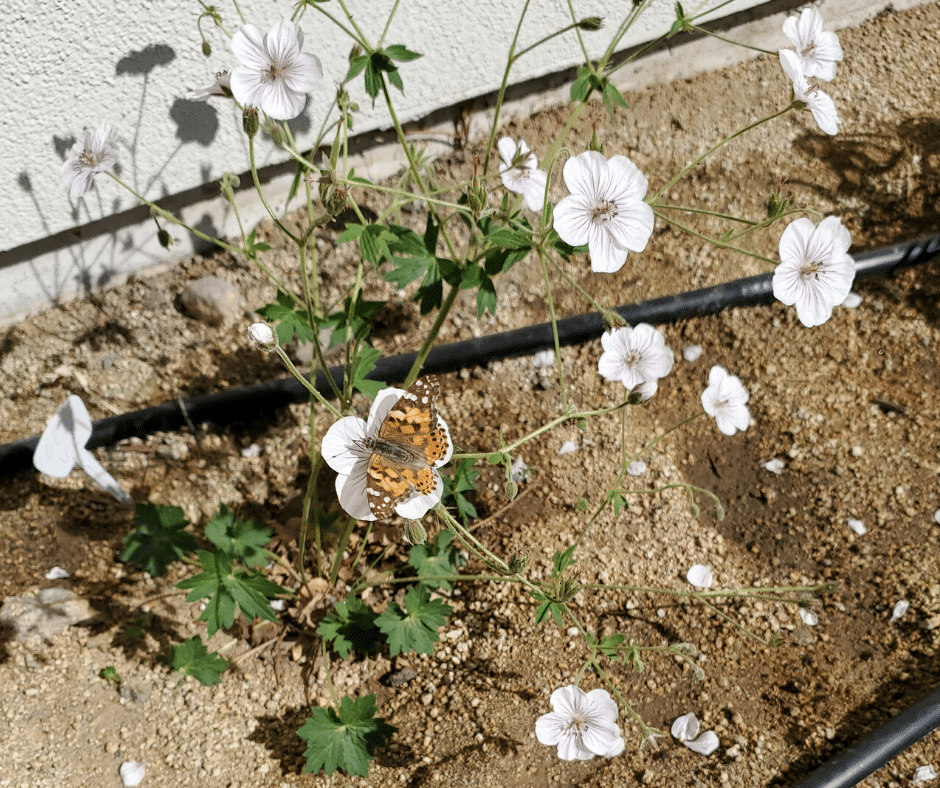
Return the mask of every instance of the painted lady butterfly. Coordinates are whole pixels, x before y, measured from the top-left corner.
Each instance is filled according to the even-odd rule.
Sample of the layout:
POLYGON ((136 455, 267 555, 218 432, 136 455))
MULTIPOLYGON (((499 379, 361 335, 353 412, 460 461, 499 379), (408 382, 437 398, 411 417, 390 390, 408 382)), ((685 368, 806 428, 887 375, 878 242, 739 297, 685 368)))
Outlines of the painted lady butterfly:
POLYGON ((386 416, 376 437, 367 437, 362 442, 363 448, 371 451, 366 474, 366 491, 370 510, 377 519, 389 518, 397 505, 409 497, 414 490, 423 495, 431 493, 436 489, 437 478, 433 468, 447 453, 449 446, 448 434, 438 419, 436 401, 441 393, 437 377, 429 376, 418 380, 401 396, 386 416))

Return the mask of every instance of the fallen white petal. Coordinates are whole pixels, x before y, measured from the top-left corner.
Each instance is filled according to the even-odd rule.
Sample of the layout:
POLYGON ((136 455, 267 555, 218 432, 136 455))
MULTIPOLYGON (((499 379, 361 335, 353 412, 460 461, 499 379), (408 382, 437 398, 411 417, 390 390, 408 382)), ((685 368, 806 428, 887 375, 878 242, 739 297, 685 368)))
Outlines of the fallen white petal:
POLYGON ((818 623, 818 616, 813 612, 804 608, 799 608, 799 614, 804 624, 808 626, 816 626, 818 623))
POLYGON ((78 453, 78 463, 91 479, 124 505, 131 505, 133 502, 130 496, 113 477, 97 460, 88 450, 81 448, 78 453))
POLYGON ((928 764, 917 768, 912 779, 912 784, 917 784, 936 779, 937 775, 932 766, 928 764))
POLYGON ((940 509, 937 509, 934 514, 934 518, 937 523, 940 524, 940 509))
POLYGON ((90 438, 92 433, 91 419, 81 398, 76 395, 69 395, 64 403, 50 419, 34 452, 33 459, 34 467, 41 472, 56 478, 64 478, 69 474, 78 462, 78 451, 83 448, 90 438))
POLYGON ((779 458, 776 458, 762 464, 762 467, 771 473, 778 474, 782 473, 786 466, 785 461, 779 458))
POLYGON ((910 605, 906 600, 899 600, 894 606, 889 623, 899 620, 902 617, 908 612, 910 605))
POLYGON ((577 441, 565 441, 558 451, 558 455, 564 455, 572 453, 578 450, 580 446, 577 441))
POLYGON ((648 465, 642 461, 634 461, 629 464, 627 468, 627 474, 633 476, 639 476, 646 472, 648 465))
POLYGON ((686 577, 689 583, 698 588, 710 588, 713 584, 713 574, 710 566, 699 564, 695 564, 688 571, 686 577))
POLYGON ((282 599, 275 599, 270 601, 270 605, 271 609, 277 612, 282 612, 285 608, 286 600, 282 599))
POLYGON ((146 772, 146 764, 143 762, 125 762, 120 765, 119 771, 123 786, 130 788, 134 786, 138 786, 143 780, 146 772))
POLYGON ((701 346, 695 345, 685 346, 682 351, 683 357, 687 362, 693 362, 697 360, 702 356, 703 350, 701 346))
POLYGON ((676 719, 671 728, 671 732, 672 736, 682 742, 692 739, 698 736, 699 730, 699 722, 694 714, 691 712, 676 719))
POLYGON ((555 362, 555 353, 551 350, 544 350, 536 353, 532 356, 533 365, 537 368, 545 368, 553 366, 555 362))
POLYGON ((856 308, 862 304, 862 297, 857 293, 850 291, 841 305, 846 308, 856 308))
POLYGON ((711 754, 717 750, 720 743, 716 734, 712 731, 707 731, 697 738, 691 741, 687 741, 683 742, 686 747, 700 754, 707 756, 711 754))
POLYGON ((53 580, 64 579, 69 577, 69 573, 64 569, 58 566, 54 566, 50 571, 46 573, 45 578, 49 580, 53 580))
POLYGON ((848 525, 852 531, 859 535, 865 535, 868 530, 864 523, 860 520, 850 518, 846 521, 848 525))

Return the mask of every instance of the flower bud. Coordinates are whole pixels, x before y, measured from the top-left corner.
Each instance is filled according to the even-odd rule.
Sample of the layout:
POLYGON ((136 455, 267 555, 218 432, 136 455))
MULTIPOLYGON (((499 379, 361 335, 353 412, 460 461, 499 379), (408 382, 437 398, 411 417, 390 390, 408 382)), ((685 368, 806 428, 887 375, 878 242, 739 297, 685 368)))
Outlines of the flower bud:
POLYGON ((516 482, 511 480, 511 479, 505 483, 504 488, 506 496, 510 501, 515 499, 515 498, 518 493, 518 486, 516 482))
POLYGON ((600 141, 597 132, 597 128, 595 124, 592 131, 592 136, 587 149, 590 151, 594 151, 603 154, 604 152, 604 146, 600 141))
POLYGON ((264 125, 264 132, 268 135, 275 146, 283 148, 285 141, 284 133, 279 123, 275 122, 269 122, 264 125))
POLYGON ((257 108, 250 106, 244 108, 243 117, 243 129, 249 138, 253 138, 257 133, 259 126, 258 112, 257 108))
POLYGON ((773 192, 768 199, 766 206, 768 219, 776 219, 782 216, 788 208, 790 203, 790 197, 785 197, 777 192, 773 192))
POLYGON ((599 17, 587 17, 580 20, 577 24, 578 28, 585 31, 599 31, 603 26, 603 19, 599 17))
POLYGON ((413 520, 408 522, 405 527, 405 537, 408 542, 412 544, 422 544, 426 542, 428 535, 426 530, 420 521, 413 520))
POLYGON ((207 40, 203 39, 202 44, 202 52, 205 57, 209 57, 212 51, 211 46, 207 40))
POLYGON ((514 574, 519 574, 525 569, 529 562, 530 555, 528 549, 516 552, 507 562, 510 571, 514 574))
POLYGON ((249 329, 250 338, 257 344, 265 348, 272 348, 278 345, 276 334, 270 324, 259 322, 251 325, 249 329))
POLYGON ((157 235, 158 241, 163 248, 169 249, 172 243, 172 239, 168 231, 164 228, 160 228, 157 235))

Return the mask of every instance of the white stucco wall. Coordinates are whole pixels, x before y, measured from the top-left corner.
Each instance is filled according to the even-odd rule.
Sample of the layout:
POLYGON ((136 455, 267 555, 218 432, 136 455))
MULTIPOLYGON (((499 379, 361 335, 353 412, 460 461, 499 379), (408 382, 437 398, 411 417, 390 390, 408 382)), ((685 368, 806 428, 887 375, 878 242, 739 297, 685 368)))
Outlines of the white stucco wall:
MULTIPOLYGON (((59 179, 64 155, 81 130, 107 120, 119 129, 121 144, 120 177, 149 198, 178 194, 205 184, 204 201, 183 209, 183 217, 223 234, 232 233, 231 217, 212 184, 224 173, 248 170, 247 147, 236 107, 218 98, 208 104, 185 101, 185 91, 211 83, 214 72, 236 66, 225 35, 206 19, 202 24, 214 51, 204 58, 195 20, 200 6, 193 0, 141 0, 103 5, 92 0, 8 0, 0 10, 5 37, 0 64, 5 83, 5 118, 0 128, 0 148, 8 154, 0 175, 0 212, 5 220, 0 246, 0 320, 22 314, 145 267, 186 254, 192 247, 183 231, 172 232, 183 241, 167 252, 157 245, 152 222, 132 223, 120 214, 137 205, 133 197, 103 176, 85 197, 71 203, 59 179), (85 241, 68 246, 57 234, 65 232, 85 241)), ((402 121, 422 118, 434 111, 497 89, 522 0, 402 0, 386 39, 425 54, 422 59, 400 66, 406 94, 393 92, 402 121)), ((322 59, 324 79, 299 120, 291 123, 302 148, 314 138, 339 82, 346 73, 351 42, 332 22, 309 7, 300 23, 306 38, 305 49, 322 59)), ((513 72, 513 83, 556 72, 579 62, 582 56, 573 32, 521 58, 513 72)), ((572 0, 579 16, 606 16, 605 30, 582 34, 592 56, 600 55, 632 0, 572 0)), ((532 0, 520 41, 522 47, 570 23, 566 0, 532 0)), ((650 40, 667 30, 674 18, 674 0, 657 0, 623 41, 623 48, 650 40)), ((378 38, 394 0, 347 0, 359 24, 373 43, 378 38)), ((244 0, 240 4, 249 21, 265 30, 293 7, 290 2, 244 0)), ((380 101, 373 110, 358 78, 350 91, 363 109, 355 129, 358 134, 391 125, 380 101)), ((259 167, 286 159, 268 143, 261 141, 259 167)), ((240 26, 232 2, 218 2, 229 33, 240 26)), ((260 217, 257 203, 247 194, 240 198, 248 221, 260 217)), ((762 4, 757 0, 739 0, 721 8, 721 15, 762 4)), ((272 202, 283 209, 284 183, 272 183, 272 202)), ((384 175, 378 156, 363 165, 367 175, 384 175)), ((343 16, 337 0, 321 6, 335 16, 343 16)), ((678 71, 667 55, 660 69, 678 71)), ((622 80, 634 79, 639 72, 623 70, 622 80)), ((690 70, 709 67, 705 57, 690 70)), ((686 11, 696 7, 695 0, 685 0, 686 11)))

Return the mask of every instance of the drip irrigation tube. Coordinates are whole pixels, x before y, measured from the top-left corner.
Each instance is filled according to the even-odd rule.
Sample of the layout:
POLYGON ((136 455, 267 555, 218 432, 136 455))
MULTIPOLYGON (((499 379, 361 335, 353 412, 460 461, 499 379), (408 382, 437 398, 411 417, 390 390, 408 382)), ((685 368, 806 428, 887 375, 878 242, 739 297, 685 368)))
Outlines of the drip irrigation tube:
POLYGON ((940 726, 940 686, 918 702, 909 707, 878 729, 872 732, 809 775, 793 788, 850 788, 886 764, 896 756, 940 726))
MULTIPOLYGON (((106 446, 131 437, 143 437, 157 431, 173 431, 185 426, 187 417, 193 423, 209 422, 223 424, 258 416, 289 404, 308 401, 308 391, 292 376, 281 379, 194 397, 180 403, 172 402, 95 421, 87 449, 106 446)), ((614 310, 631 326, 643 322, 658 325, 716 313, 727 308, 769 304, 773 301, 771 272, 702 289, 619 307, 614 310)), ((422 369, 423 374, 446 373, 508 357, 531 354, 554 347, 551 323, 536 325, 433 348, 422 369)), ((926 263, 940 257, 940 235, 935 235, 856 255, 856 280, 889 275, 899 270, 926 263)), ((601 316, 595 312, 558 320, 557 325, 560 345, 565 346, 584 343, 600 337, 604 330, 601 316)), ((0 476, 30 467, 39 435, 0 446, 0 476)), ((380 359, 368 378, 389 381, 404 380, 415 358, 415 352, 380 359)), ((315 385, 325 397, 333 394, 322 371, 317 373, 315 385)), ((330 370, 338 381, 342 380, 343 368, 335 367, 330 370)))
MULTIPOLYGON (((184 401, 182 408, 174 402, 96 421, 88 449, 106 445, 131 437, 142 437, 156 431, 169 431, 182 427, 187 415, 193 423, 207 421, 222 424, 262 414, 291 403, 308 400, 307 390, 292 377, 269 382, 197 397, 184 401)), ((794 788, 850 788, 940 725, 940 687, 924 698, 808 776, 794 788)), ((699 290, 615 309, 631 326, 641 322, 663 324, 719 312, 728 308, 772 303, 772 272, 699 290)), ((432 350, 422 370, 425 374, 449 372, 511 356, 531 354, 554 346, 551 323, 542 324, 438 347, 432 350)), ((930 262, 940 257, 940 234, 854 256, 857 267, 856 280, 888 275, 902 269, 930 262)), ((557 321, 560 345, 580 344, 599 337, 604 329, 600 315, 593 313, 557 321)), ((0 475, 30 466, 38 436, 0 446, 0 475)), ((416 355, 411 353, 380 360, 369 377, 384 380, 401 380, 407 375, 416 355)), ((319 391, 329 396, 325 376, 320 372, 315 383, 319 391)), ((331 371, 338 379, 343 373, 339 366, 331 371)))

